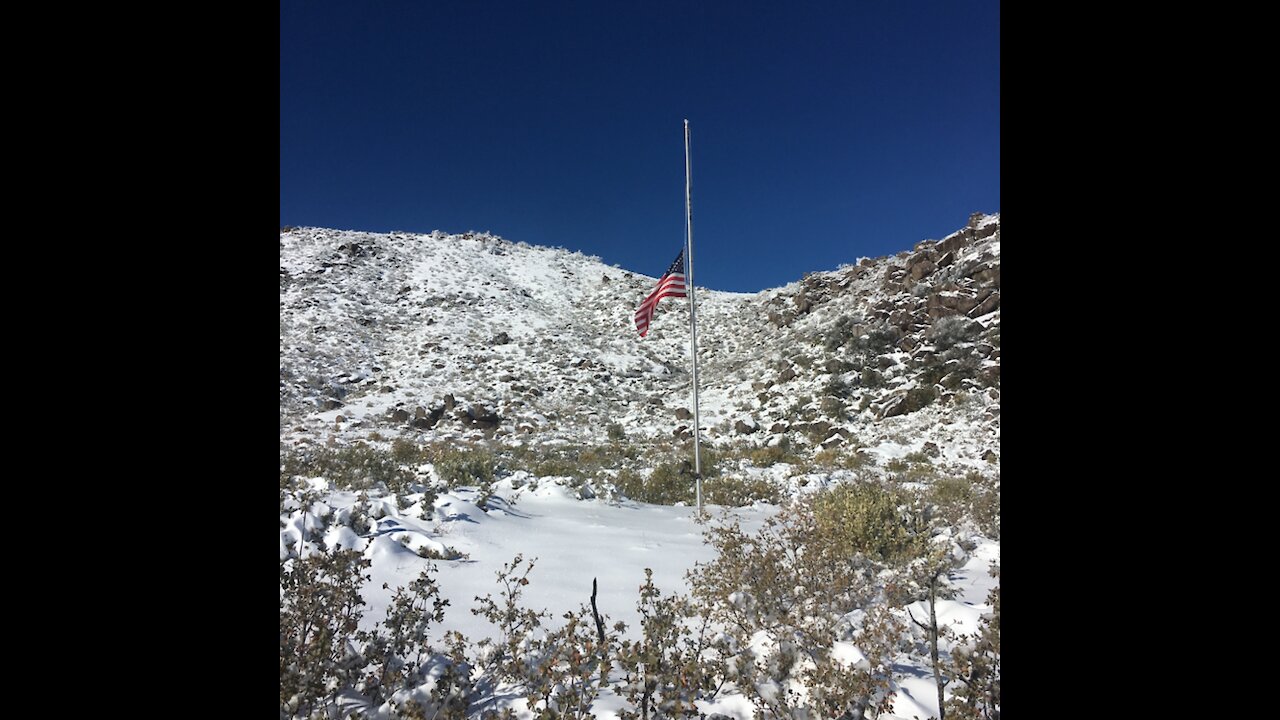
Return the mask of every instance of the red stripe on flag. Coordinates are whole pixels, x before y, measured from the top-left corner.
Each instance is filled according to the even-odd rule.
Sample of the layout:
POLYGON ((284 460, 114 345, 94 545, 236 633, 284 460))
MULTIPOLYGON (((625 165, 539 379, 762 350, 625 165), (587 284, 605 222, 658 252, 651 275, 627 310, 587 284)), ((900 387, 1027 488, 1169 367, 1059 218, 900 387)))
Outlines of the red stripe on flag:
POLYGON ((642 302, 635 315, 635 321, 637 329, 642 337, 646 336, 658 303, 661 299, 669 297, 687 297, 685 282, 685 276, 681 273, 670 273, 660 278, 657 286, 642 302))

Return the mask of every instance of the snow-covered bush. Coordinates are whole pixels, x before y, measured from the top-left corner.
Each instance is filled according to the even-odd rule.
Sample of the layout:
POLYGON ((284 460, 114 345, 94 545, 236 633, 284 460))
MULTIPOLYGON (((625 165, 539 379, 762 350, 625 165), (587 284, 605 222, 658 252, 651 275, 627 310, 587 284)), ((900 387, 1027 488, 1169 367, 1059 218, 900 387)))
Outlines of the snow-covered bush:
POLYGON ((641 639, 637 641, 622 641, 617 652, 617 666, 624 674, 616 691, 632 704, 632 709, 621 710, 618 716, 624 720, 633 720, 644 717, 680 717, 697 714, 695 700, 713 698, 720 686, 718 679, 721 674, 703 655, 714 643, 705 618, 699 619, 694 605, 684 596, 662 597, 661 591, 653 584, 651 569, 646 568, 637 608, 641 621, 641 639))
POLYGON ((283 448, 280 457, 282 487, 287 487, 299 478, 325 478, 333 488, 356 491, 383 488, 398 495, 408 493, 416 478, 415 472, 400 461, 393 451, 380 449, 364 443, 357 443, 351 446, 283 448))
POLYGON ((886 611, 879 565, 867 554, 849 549, 841 529, 819 521, 816 502, 809 500, 794 501, 768 520, 757 534, 747 534, 734 519, 708 526, 703 533, 719 554, 715 562, 698 564, 688 576, 700 611, 725 635, 721 660, 725 681, 730 682, 751 699, 763 715, 777 717, 837 717, 847 712, 859 713, 871 707, 887 710, 893 657, 902 625, 886 611), (850 662, 838 643, 854 642, 862 660, 850 662))
MULTIPOLYGON (((945 703, 947 717, 953 720, 997 720, 1000 716, 1000 588, 998 584, 989 591, 986 602, 993 610, 979 620, 979 629, 974 636, 961 635, 951 652, 947 675, 955 680, 949 685, 953 695, 945 703)), ((995 565, 990 572, 993 577, 999 577, 999 567, 995 565)))
POLYGON ((290 558, 280 564, 280 699, 282 716, 306 718, 336 705, 340 694, 354 685, 364 664, 359 655, 350 651, 354 630, 363 615, 364 601, 360 594, 360 586, 370 577, 366 573, 371 563, 358 552, 338 549, 331 552, 312 553, 302 559, 290 558))
POLYGON ((971 472, 963 477, 947 477, 936 480, 930 489, 927 498, 934 506, 934 511, 943 522, 954 527, 958 526, 967 521, 971 521, 977 529, 990 539, 998 540, 1000 536, 1000 482, 998 476, 988 477, 976 472, 971 472))
POLYGON ((937 319, 929 330, 928 335, 939 351, 944 351, 960 343, 972 341, 982 332, 983 328, 980 324, 962 315, 951 315, 937 319))
POLYGON ((775 483, 761 476, 738 473, 723 473, 712 477, 704 478, 703 485, 704 503, 732 507, 738 507, 760 502, 775 504, 782 499, 782 489, 775 483))
POLYGON ((485 485, 493 481, 495 470, 495 459, 492 453, 480 448, 447 448, 434 455, 433 463, 437 476, 449 487, 472 485, 485 485))

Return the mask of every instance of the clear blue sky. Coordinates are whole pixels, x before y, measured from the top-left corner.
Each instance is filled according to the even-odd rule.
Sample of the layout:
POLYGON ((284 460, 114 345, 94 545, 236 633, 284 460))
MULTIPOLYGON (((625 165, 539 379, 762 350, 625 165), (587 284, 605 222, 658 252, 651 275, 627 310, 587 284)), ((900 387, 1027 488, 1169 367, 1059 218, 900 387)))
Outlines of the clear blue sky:
POLYGON ((489 231, 511 240, 580 250, 632 271, 658 276, 684 243, 683 119, 689 118, 692 136, 694 254, 696 284, 720 290, 758 291, 865 256, 890 254, 962 227, 971 213, 1000 211, 1000 9, 997 0, 796 2, 447 0, 352 2, 282 0, 280 24, 280 224, 377 231, 489 231))

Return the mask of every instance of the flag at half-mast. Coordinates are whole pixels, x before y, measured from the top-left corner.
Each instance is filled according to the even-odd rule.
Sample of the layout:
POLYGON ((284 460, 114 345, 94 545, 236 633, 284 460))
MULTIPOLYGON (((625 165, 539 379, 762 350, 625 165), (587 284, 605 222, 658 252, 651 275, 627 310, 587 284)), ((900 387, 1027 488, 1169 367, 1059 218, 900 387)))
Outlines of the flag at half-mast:
POLYGON ((658 281, 656 288, 646 297, 635 314, 635 323, 641 337, 646 336, 652 322, 657 304, 662 299, 668 297, 686 297, 684 259, 684 250, 683 248, 676 259, 658 281))

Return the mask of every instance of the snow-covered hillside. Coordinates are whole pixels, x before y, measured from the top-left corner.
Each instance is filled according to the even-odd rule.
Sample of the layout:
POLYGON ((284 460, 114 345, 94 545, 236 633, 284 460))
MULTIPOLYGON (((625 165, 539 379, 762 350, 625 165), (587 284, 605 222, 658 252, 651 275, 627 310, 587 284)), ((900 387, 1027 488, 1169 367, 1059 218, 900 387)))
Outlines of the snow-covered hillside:
MULTIPOLYGON (((280 384, 282 441, 366 441, 371 434, 511 443, 523 436, 604 442, 608 423, 618 423, 629 437, 666 437, 691 424, 684 416, 692 405, 688 353, 688 303, 663 301, 651 334, 640 339, 631 316, 656 279, 610 267, 582 254, 509 242, 489 235, 379 234, 301 228, 281 233, 280 384)), ((751 294, 699 290, 700 403, 703 429, 709 442, 776 443, 782 434, 800 446, 852 442, 885 460, 933 444, 945 460, 985 468, 999 441, 999 216, 975 216, 969 226, 938 242, 924 241, 912 251, 810 276, 784 287, 751 294), (948 327, 970 352, 965 358, 942 359, 934 335, 940 318, 968 318, 968 328, 948 327), (937 388, 933 399, 910 393, 926 383, 937 388)))
MULTIPOLYGON (((477 234, 382 234, 293 227, 280 232, 280 350, 282 717, 311 717, 300 668, 331 667, 310 692, 329 697, 315 716, 415 717, 409 700, 450 718, 505 711, 527 720, 555 705, 561 717, 639 717, 622 645, 644 637, 637 592, 649 568, 664 597, 691 592, 690 570, 734 566, 708 542, 712 532, 686 500, 691 474, 677 462, 688 455, 692 405, 687 301, 664 300, 648 337, 639 338, 631 316, 657 279, 604 265, 594 257, 477 234), (517 556, 538 560, 522 588, 524 607, 550 611, 540 630, 525 637, 518 651, 555 658, 553 628, 589 598, 596 579, 600 612, 628 626, 610 642, 618 661, 577 715, 499 673, 502 653, 482 640, 504 634, 491 618, 469 612, 482 596, 500 593, 495 573, 517 556), (286 616, 309 621, 325 601, 299 599, 320 582, 302 562, 352 549, 369 565, 357 581, 364 617, 336 624, 348 637, 323 659, 286 644, 286 616), (410 663, 355 633, 386 631, 397 593, 429 566, 446 606, 443 620, 419 626, 434 649, 410 663), (476 687, 451 700, 441 695, 458 669, 476 687), (444 651, 450 631, 467 637, 452 656, 444 651), (384 677, 364 675, 378 656, 384 677)), ((885 685, 863 692, 902 718, 938 716, 937 686, 917 621, 935 611, 940 625, 955 631, 938 642, 944 660, 972 653, 981 618, 991 615, 989 566, 999 564, 1000 320, 1000 218, 974 214, 966 228, 890 257, 867 259, 751 295, 698 289, 700 404, 708 481, 725 483, 708 507, 714 524, 736 521, 747 535, 764 528, 792 498, 813 498, 839 487, 883 485, 904 517, 924 518, 928 550, 904 569, 868 564, 866 606, 846 606, 822 653, 829 668, 881 679, 885 685), (946 568, 934 606, 901 588, 928 561, 946 568), (871 607, 901 624, 874 664, 871 607)), ((697 689, 696 713, 747 720, 773 700, 802 707, 841 681, 810 677, 778 660, 803 642, 775 626, 732 647, 782 679, 745 686, 741 668, 725 672, 714 691, 697 689)), ((555 659, 555 672, 568 673, 582 657, 555 659)), ((729 595, 745 607, 756 602, 746 590, 729 595)), ((964 689, 953 677, 946 696, 957 699, 964 689)), ((842 588, 816 588, 837 598, 842 588)), ((862 513, 868 500, 846 506, 862 513)))

